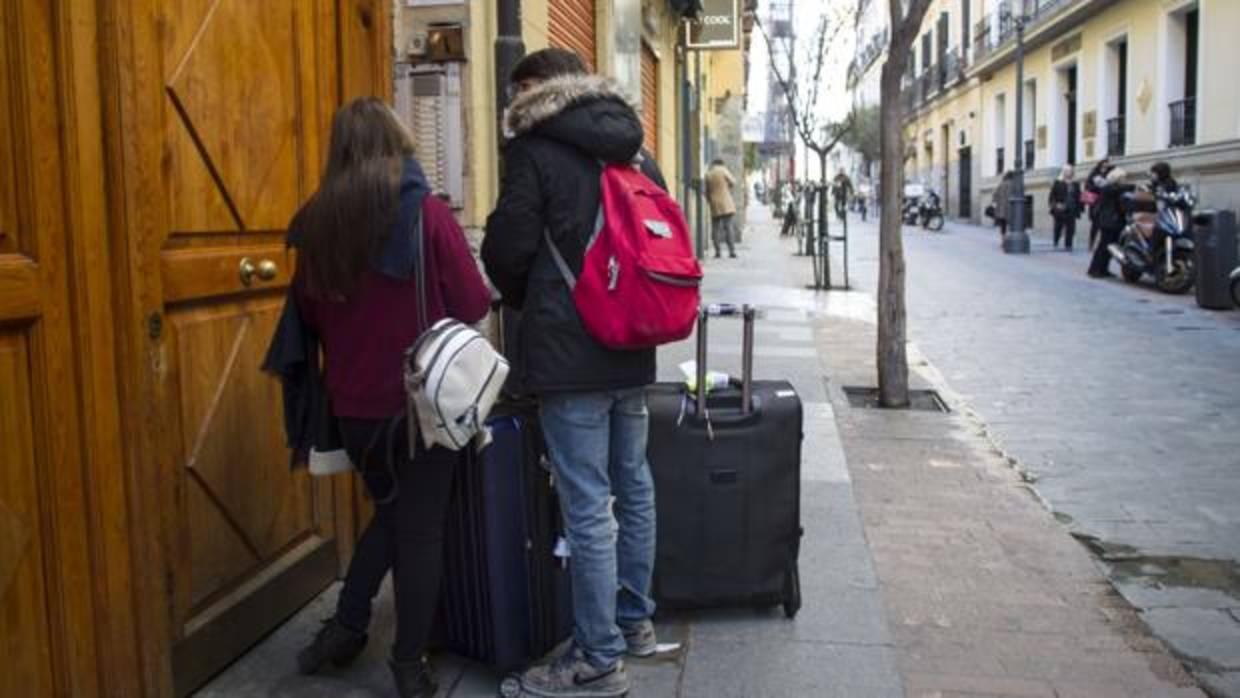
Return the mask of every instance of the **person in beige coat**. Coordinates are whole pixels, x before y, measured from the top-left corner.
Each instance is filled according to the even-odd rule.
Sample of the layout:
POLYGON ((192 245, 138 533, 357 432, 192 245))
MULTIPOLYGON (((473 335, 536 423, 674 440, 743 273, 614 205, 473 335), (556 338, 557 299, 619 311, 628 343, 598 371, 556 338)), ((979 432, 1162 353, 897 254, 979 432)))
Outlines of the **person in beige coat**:
POLYGON ((721 257, 721 245, 726 243, 731 258, 737 258, 734 247, 735 235, 734 221, 736 208, 731 189, 736 185, 735 179, 725 165, 722 159, 714 159, 705 176, 705 182, 712 219, 712 234, 716 258, 721 257))

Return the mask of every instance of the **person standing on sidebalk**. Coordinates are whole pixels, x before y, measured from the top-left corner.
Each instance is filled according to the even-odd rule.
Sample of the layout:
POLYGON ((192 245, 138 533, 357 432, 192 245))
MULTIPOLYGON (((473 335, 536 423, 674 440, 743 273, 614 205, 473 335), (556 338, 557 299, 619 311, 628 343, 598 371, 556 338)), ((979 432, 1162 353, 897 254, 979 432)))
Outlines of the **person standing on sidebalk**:
POLYGON ((646 458, 648 423, 645 388, 656 380, 656 350, 609 350, 587 333, 547 242, 553 242, 573 274, 579 275, 600 205, 602 164, 639 162, 646 176, 666 190, 666 185, 652 160, 641 153, 643 133, 640 119, 612 81, 589 73, 575 52, 545 48, 520 60, 509 79, 517 94, 504 121, 511 136, 504 149, 504 176, 498 204, 488 219, 481 253, 487 272, 508 305, 522 310, 519 350, 527 388, 540 399, 539 418, 554 471, 571 557, 574 632, 570 648, 520 675, 521 689, 529 695, 603 697, 626 695, 630 687, 624 656, 652 656, 656 651, 651 590, 655 550, 655 502, 652 476, 646 458))

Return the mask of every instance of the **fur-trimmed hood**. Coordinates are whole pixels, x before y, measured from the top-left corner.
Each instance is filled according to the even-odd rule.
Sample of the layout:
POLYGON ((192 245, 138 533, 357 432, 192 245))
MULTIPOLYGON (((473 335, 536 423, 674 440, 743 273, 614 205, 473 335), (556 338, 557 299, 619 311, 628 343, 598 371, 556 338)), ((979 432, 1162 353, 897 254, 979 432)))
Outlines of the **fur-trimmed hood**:
POLYGON ((585 151, 595 158, 610 161, 631 161, 638 155, 642 142, 641 122, 634 107, 627 101, 614 81, 598 75, 568 75, 547 80, 514 99, 505 118, 505 130, 512 139, 534 134, 574 146, 585 151))

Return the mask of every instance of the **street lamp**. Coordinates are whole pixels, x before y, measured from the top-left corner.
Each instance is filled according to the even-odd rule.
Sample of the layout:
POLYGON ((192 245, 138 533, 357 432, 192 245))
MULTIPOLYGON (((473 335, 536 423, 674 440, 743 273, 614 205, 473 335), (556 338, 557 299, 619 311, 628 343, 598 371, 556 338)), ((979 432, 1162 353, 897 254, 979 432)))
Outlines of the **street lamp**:
POLYGON ((1022 11, 1016 12, 1009 3, 1006 7, 1016 32, 1016 59, 1015 127, 1014 170, 1009 195, 1009 201, 1011 224, 1003 240, 1003 252, 1010 254, 1030 254, 1030 239, 1026 231, 1023 152, 1023 95, 1024 87, 1023 72, 1024 50, 1023 34, 1028 17, 1022 11))

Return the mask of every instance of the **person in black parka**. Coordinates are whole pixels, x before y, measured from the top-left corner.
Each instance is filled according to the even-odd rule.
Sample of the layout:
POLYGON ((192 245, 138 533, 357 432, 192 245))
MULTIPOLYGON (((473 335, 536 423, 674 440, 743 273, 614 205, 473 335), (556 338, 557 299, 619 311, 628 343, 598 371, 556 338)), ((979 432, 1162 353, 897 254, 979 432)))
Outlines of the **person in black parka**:
POLYGON ((1135 188, 1131 185, 1125 183, 1126 173, 1122 168, 1114 167, 1108 173, 1098 189, 1099 197, 1096 207, 1096 219, 1100 232, 1100 238, 1095 246, 1088 271, 1090 277, 1099 278, 1112 276, 1109 270, 1111 256, 1108 246, 1117 242, 1127 222, 1127 217, 1124 204, 1124 195, 1135 188))
POLYGON ((1076 222, 1080 215, 1081 205, 1080 201, 1081 195, 1080 185, 1074 180, 1074 168, 1070 165, 1064 165, 1060 178, 1055 181, 1049 193, 1049 207, 1054 221, 1053 238, 1053 247, 1057 248, 1062 235, 1066 252, 1072 252, 1076 222))
POLYGON ((646 456, 649 423, 645 389, 656 377, 655 349, 625 351, 606 348, 586 332, 566 279, 552 253, 552 243, 571 274, 578 277, 599 213, 603 165, 638 166, 658 187, 667 188, 656 166, 642 150, 643 129, 639 117, 611 80, 588 74, 579 56, 563 49, 546 49, 526 56, 515 68, 510 82, 518 91, 504 122, 511 138, 504 149, 504 175, 499 202, 488 219, 481 257, 505 304, 522 311, 516 359, 527 389, 539 398, 539 421, 552 465, 572 563, 573 640, 568 648, 522 672, 519 680, 524 693, 542 696, 622 696, 630 690, 624 656, 650 657, 656 652, 652 591, 655 544, 654 484, 646 456))

